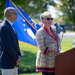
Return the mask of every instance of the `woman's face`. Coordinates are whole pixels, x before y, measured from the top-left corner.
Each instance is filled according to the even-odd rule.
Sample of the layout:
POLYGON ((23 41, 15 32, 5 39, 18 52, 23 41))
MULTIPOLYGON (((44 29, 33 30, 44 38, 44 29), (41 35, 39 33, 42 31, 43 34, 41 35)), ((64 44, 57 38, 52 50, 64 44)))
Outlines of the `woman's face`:
POLYGON ((53 19, 51 16, 46 16, 42 18, 42 22, 44 25, 45 26, 51 27, 50 26, 52 25, 53 19))

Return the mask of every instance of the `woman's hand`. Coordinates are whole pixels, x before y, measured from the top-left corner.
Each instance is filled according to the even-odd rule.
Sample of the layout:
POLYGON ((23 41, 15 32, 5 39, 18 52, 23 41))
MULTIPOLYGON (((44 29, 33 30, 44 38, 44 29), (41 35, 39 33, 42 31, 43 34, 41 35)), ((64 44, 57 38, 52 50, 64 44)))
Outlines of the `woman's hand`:
POLYGON ((60 54, 60 52, 58 51, 54 50, 55 57, 56 56, 60 54))

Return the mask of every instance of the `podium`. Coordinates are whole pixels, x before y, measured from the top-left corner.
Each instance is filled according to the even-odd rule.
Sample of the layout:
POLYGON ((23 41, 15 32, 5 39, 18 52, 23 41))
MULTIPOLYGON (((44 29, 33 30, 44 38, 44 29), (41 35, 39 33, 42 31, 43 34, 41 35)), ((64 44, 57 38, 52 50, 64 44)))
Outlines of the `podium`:
POLYGON ((69 50, 60 54, 55 57, 55 75, 75 75, 75 48, 73 48, 69 50))

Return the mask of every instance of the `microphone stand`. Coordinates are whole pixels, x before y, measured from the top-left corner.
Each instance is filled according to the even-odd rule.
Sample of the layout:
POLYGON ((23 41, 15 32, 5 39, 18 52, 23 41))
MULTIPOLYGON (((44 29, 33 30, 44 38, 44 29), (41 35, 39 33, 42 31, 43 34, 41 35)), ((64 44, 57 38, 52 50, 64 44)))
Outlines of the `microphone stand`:
MULTIPOLYGON (((56 33, 57 45, 57 51, 60 51, 59 46, 58 34, 61 34, 59 33, 58 32, 58 28, 59 28, 56 24, 56 33)), ((61 37, 60 43, 60 45, 63 37, 63 33, 62 35, 62 39, 61 37)))
POLYGON ((56 26, 56 33, 57 45, 57 51, 59 51, 59 47, 58 40, 58 26, 56 26))

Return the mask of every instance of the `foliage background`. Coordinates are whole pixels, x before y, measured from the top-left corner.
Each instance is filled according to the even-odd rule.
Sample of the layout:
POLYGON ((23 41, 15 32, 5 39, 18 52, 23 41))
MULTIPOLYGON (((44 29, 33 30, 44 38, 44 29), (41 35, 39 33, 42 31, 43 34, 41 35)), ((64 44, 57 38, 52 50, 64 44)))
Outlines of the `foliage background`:
MULTIPOLYGON (((34 18, 38 19, 40 14, 45 11, 48 10, 48 6, 53 6, 58 12, 55 14, 59 16, 55 18, 56 21, 60 23, 67 24, 71 24, 75 25, 75 19, 74 21, 75 15, 75 0, 17 0, 19 1, 15 0, 12 0, 15 4, 24 10, 27 14, 33 18, 34 18), (61 11, 62 14, 60 14, 61 11)), ((6 0, 0 0, 0 19, 3 19, 4 15, 3 17, 3 11, 6 7, 6 0)), ((52 9, 51 11, 53 11, 52 9)))

